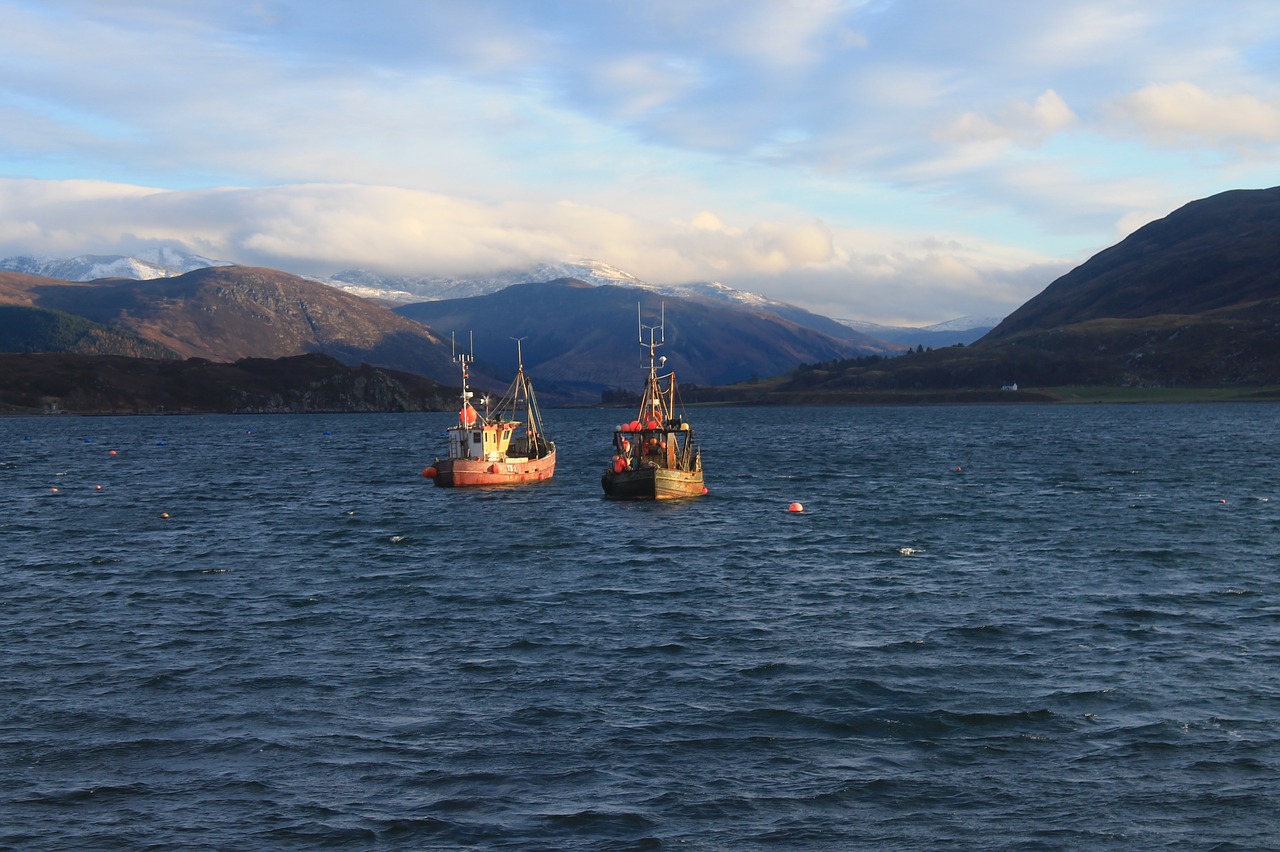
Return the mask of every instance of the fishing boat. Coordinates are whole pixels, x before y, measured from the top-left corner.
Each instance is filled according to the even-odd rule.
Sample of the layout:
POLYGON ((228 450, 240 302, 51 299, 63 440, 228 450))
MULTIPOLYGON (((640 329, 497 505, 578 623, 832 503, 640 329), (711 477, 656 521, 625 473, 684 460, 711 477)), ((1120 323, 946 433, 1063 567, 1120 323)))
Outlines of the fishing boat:
POLYGON ((517 485, 551 479, 557 462, 555 446, 545 433, 532 384, 523 370, 521 346, 517 339, 518 366, 514 380, 503 398, 491 409, 488 397, 479 400, 483 413, 472 405, 474 393, 468 388, 469 370, 475 358, 469 354, 456 354, 453 360, 461 366, 462 383, 461 402, 458 422, 447 429, 448 453, 446 458, 438 458, 422 472, 439 487, 467 487, 517 485))
POLYGON ((665 307, 658 326, 645 326, 638 313, 640 346, 648 353, 648 374, 637 418, 614 427, 613 444, 615 452, 611 463, 602 476, 602 486, 607 497, 619 499, 656 500, 696 497, 706 493, 700 451, 694 440, 693 430, 681 410, 674 371, 660 375, 667 359, 656 355, 656 350, 665 343, 665 307))

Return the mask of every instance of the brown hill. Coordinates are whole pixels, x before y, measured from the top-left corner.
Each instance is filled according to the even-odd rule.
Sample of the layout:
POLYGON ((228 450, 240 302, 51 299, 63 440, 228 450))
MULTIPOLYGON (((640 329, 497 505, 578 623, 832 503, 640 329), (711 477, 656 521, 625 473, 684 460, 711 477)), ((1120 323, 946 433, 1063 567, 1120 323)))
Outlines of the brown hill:
POLYGON ((167 348, 120 328, 108 326, 62 312, 24 305, 0 304, 0 352, 70 352, 89 355, 120 355, 130 357, 169 359, 179 357, 167 348))
POLYGON ((372 303, 319 283, 275 270, 251 267, 218 267, 201 269, 176 277, 147 280, 103 279, 87 282, 71 282, 13 273, 0 273, 0 303, 31 306, 73 314, 103 325, 120 327, 168 348, 182 357, 197 357, 231 362, 243 358, 276 358, 307 353, 324 353, 348 364, 369 363, 446 380, 453 374, 449 346, 420 324, 372 303))

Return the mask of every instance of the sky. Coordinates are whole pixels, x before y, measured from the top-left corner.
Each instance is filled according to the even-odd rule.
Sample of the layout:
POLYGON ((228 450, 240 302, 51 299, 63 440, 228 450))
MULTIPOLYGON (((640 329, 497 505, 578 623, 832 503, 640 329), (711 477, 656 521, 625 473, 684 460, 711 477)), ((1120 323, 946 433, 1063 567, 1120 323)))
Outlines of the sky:
POLYGON ((168 245, 217 259, 321 276, 357 267, 395 275, 471 275, 579 258, 603 261, 658 285, 714 280, 839 318, 918 326, 966 315, 1005 316, 1073 266, 1186 203, 1221 191, 1280 185, 1280 4, 1270 0, 1042 0, 404 0, 0 0, 0 255, 126 254, 168 245))

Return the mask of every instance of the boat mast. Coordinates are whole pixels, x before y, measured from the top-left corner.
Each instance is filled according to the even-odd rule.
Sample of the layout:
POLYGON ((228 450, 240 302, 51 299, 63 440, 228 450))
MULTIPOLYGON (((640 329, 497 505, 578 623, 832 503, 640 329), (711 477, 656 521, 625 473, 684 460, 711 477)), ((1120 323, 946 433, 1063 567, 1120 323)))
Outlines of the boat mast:
MULTIPOLYGON (((665 301, 660 307, 660 323, 656 326, 645 326, 642 320, 640 303, 637 304, 638 337, 641 347, 648 350, 649 368, 646 390, 641 402, 641 421, 650 412, 646 411, 646 402, 652 408, 652 401, 656 401, 660 407, 664 424, 671 416, 668 403, 663 398, 657 374, 658 365, 655 357, 656 349, 665 344, 665 301), (648 340, 644 339, 647 331, 648 340)), ((665 362, 665 356, 661 360, 665 362)))
POLYGON ((451 343, 453 354, 453 361, 460 365, 462 381, 461 396, 462 403, 460 413, 460 419, 464 425, 471 426, 466 421, 465 413, 470 400, 474 393, 468 390, 467 383, 469 376, 469 365, 474 362, 474 333, 470 332, 470 341, 471 355, 464 352, 458 353, 456 345, 456 339, 451 331, 451 343))

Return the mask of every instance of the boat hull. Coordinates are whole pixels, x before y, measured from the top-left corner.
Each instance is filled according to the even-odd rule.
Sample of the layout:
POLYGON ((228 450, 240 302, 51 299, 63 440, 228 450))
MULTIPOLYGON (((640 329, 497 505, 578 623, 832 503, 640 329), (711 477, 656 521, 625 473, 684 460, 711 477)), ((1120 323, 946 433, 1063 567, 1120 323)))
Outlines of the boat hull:
POLYGON ((549 479, 554 476, 556 462, 555 451, 544 457, 517 462, 503 460, 491 461, 468 459, 451 459, 439 460, 432 465, 436 470, 433 480, 436 487, 488 487, 525 484, 549 479))
POLYGON ((615 499, 650 500, 679 499, 700 496, 705 493, 702 470, 690 471, 656 467, 643 467, 635 470, 624 470, 620 472, 608 471, 602 476, 602 484, 606 497, 615 499))

